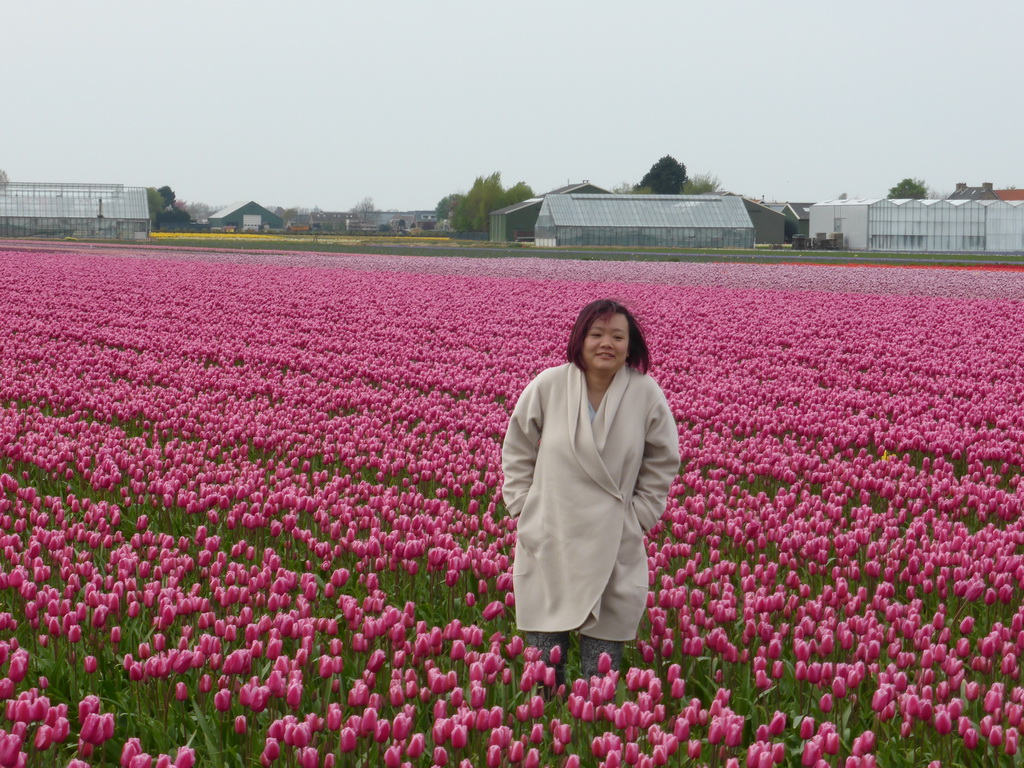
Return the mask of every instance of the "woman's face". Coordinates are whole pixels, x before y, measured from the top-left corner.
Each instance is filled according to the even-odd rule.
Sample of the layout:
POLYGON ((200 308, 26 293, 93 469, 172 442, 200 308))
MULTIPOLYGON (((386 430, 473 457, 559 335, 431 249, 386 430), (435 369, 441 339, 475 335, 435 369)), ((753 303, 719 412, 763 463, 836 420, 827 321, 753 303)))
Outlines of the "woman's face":
POLYGON ((625 315, 616 313, 608 316, 595 319, 584 338, 582 356, 587 372, 601 373, 614 375, 625 364, 628 354, 629 325, 625 315))

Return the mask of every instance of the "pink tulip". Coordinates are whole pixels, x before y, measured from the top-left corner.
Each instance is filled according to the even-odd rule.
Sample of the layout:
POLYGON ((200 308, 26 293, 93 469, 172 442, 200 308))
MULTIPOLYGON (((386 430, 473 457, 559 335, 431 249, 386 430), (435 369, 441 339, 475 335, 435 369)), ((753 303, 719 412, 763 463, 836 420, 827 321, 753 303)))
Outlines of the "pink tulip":
POLYGON ((979 740, 979 733, 972 727, 966 730, 963 735, 964 744, 967 749, 973 750, 977 748, 979 740))
POLYGON ((412 759, 416 759, 425 749, 425 736, 421 733, 417 733, 412 736, 406 749, 406 755, 412 759))
POLYGON ((1004 736, 1004 752, 1008 755, 1012 756, 1017 754, 1019 747, 1019 730, 1015 727, 1011 726, 1006 729, 1004 736))
POLYGON ((802 766, 815 766, 821 757, 821 748, 817 741, 810 740, 805 742, 801 760, 802 766))
POLYGON ((504 604, 498 601, 493 601, 484 608, 482 615, 484 619, 489 621, 504 613, 505 608, 504 604))
POLYGON ((229 710, 231 706, 231 691, 227 689, 220 689, 214 696, 214 704, 216 709, 221 712, 225 712, 229 710))

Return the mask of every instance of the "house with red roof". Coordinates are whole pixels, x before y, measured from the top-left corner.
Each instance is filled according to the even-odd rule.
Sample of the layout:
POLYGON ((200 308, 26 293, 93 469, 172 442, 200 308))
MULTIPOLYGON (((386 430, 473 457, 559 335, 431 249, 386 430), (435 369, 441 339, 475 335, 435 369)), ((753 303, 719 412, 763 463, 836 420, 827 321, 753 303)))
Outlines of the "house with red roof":
POLYGON ((1024 201, 1024 189, 1012 188, 1011 189, 993 190, 999 199, 1005 201, 1024 201))

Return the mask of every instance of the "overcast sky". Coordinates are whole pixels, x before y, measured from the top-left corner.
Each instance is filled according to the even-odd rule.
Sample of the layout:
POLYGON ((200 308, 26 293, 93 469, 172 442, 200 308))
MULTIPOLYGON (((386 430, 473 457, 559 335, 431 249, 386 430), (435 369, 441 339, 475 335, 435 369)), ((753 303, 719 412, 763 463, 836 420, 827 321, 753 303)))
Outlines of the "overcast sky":
POLYGON ((670 153, 693 173, 712 172, 729 191, 770 199, 816 202, 840 195, 881 197, 905 176, 921 178, 937 192, 950 192, 957 183, 1024 186, 1024 154, 1018 142, 1024 119, 1019 56, 1024 10, 1021 0, 861 0, 855 3, 559 0, 391 2, 333 0, 152 2, 148 0, 3 0, 0 89, 0 165, 14 181, 118 183, 173 188, 180 199, 217 204, 253 199, 262 204, 347 210, 368 195, 383 209, 432 209, 443 195, 469 189, 475 177, 500 170, 505 186, 524 180, 538 193, 584 178, 605 187, 637 181, 659 157, 670 153))

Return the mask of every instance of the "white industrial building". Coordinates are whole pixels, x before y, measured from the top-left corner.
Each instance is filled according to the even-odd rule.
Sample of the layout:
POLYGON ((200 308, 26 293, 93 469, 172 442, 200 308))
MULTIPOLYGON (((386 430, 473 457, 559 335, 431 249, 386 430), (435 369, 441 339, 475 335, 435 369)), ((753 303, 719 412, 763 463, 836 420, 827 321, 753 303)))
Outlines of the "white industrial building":
POLYGON ((846 199, 821 202, 810 207, 810 236, 841 234, 844 249, 882 251, 985 252, 1024 252, 1024 201, 980 200, 846 199))

